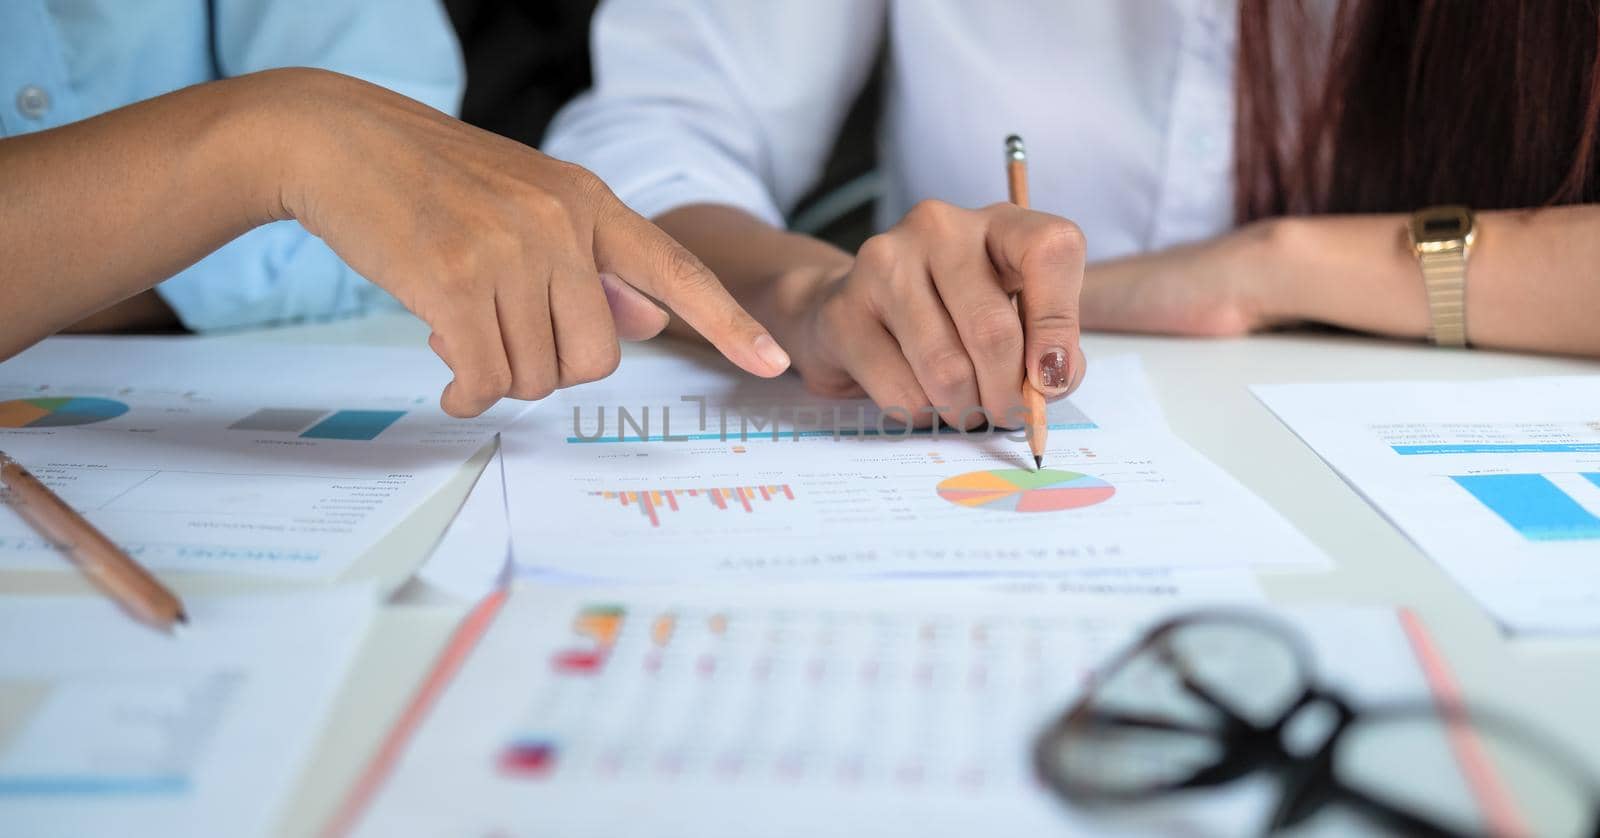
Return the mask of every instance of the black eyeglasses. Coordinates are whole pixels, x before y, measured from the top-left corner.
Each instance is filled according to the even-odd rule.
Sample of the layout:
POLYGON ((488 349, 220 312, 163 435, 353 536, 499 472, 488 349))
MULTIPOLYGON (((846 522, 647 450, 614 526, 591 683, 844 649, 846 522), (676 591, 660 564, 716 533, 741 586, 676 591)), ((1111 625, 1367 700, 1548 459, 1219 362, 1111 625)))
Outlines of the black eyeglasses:
POLYGON ((1147 801, 1187 790, 1214 788, 1262 771, 1277 774, 1281 791, 1266 828, 1269 833, 1318 824, 1323 819, 1369 833, 1415 836, 1600 836, 1600 794, 1591 776, 1566 752, 1503 716, 1421 701, 1357 708, 1340 695, 1311 682, 1312 656, 1299 633, 1268 618, 1247 613, 1213 612, 1184 616, 1161 623, 1101 671, 1085 695, 1040 735, 1033 753, 1036 770, 1047 785, 1073 805, 1103 807, 1147 801))

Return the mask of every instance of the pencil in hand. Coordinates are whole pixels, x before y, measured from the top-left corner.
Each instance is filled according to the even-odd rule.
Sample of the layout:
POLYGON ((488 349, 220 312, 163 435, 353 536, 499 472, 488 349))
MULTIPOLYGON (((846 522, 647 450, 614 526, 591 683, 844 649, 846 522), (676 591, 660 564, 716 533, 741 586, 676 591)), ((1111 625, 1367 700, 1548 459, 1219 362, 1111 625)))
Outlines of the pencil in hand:
MULTIPOLYGON (((1043 456, 1046 449, 1048 429, 1047 406, 1044 395, 1028 381, 1025 364, 1022 389, 1022 398, 1026 411, 1026 431, 1036 470, 1042 468, 1043 456)), ((1022 208, 1029 208, 1027 176, 1026 151, 1022 139, 1016 135, 1010 135, 1005 140, 1007 182, 1010 202, 1022 208)), ((1019 292, 1017 299, 1019 314, 1026 321, 1026 301, 1019 292)))

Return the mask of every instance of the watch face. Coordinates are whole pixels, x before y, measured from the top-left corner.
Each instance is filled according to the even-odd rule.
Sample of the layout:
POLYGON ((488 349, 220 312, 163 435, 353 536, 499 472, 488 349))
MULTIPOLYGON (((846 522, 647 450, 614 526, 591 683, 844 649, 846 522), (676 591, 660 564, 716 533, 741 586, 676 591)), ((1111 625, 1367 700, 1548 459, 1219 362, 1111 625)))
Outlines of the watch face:
POLYGON ((1411 218, 1410 231, 1413 243, 1420 246, 1430 244, 1460 242, 1469 237, 1473 229, 1473 218, 1470 210, 1462 206, 1442 206, 1425 209, 1418 212, 1411 218))
POLYGON ((1429 238, 1435 238, 1458 235, 1462 231, 1460 219, 1453 217, 1431 217, 1423 220, 1423 236, 1429 238))

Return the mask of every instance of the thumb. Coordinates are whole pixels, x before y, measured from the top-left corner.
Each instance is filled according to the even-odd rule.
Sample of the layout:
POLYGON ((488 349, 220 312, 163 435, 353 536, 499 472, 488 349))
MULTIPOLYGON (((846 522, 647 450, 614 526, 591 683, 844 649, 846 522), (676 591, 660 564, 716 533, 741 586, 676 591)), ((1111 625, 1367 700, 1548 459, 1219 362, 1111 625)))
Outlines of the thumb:
POLYGON ((1008 290, 1017 291, 1024 334, 1024 359, 1029 383, 1050 399, 1070 393, 1084 373, 1084 358, 1079 346, 1080 328, 1079 304, 1085 265, 1085 247, 1081 231, 1066 219, 1008 206, 999 210, 989 232, 989 248, 1008 290))
POLYGON ((692 253, 654 225, 608 196, 615 206, 608 211, 598 212, 594 240, 595 258, 599 272, 615 274, 623 282, 665 303, 733 363, 753 374, 764 377, 778 376, 788 368, 791 359, 766 330, 738 304, 717 278, 692 253))

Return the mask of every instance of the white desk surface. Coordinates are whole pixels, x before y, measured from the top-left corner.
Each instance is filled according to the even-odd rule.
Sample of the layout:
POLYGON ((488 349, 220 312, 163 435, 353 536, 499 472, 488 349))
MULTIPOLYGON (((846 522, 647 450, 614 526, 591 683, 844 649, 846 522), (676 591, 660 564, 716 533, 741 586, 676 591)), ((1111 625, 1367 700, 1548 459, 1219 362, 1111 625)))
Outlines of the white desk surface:
MULTIPOLYGON (((1458 379, 1573 373, 1600 374, 1600 363, 1479 351, 1462 352, 1341 335, 1283 334, 1236 340, 1194 340, 1108 335, 1086 336, 1092 376, 1094 355, 1139 353, 1175 432, 1276 507, 1332 557, 1337 567, 1329 573, 1262 575, 1269 598, 1278 603, 1347 602, 1409 606, 1423 618, 1471 701, 1501 708, 1557 736, 1600 772, 1600 725, 1594 724, 1594 709, 1600 697, 1600 639, 1508 641, 1464 593, 1266 410, 1246 389, 1252 384, 1306 381, 1405 379, 1458 379)), ((455 602, 414 583, 402 588, 374 626, 318 747, 280 821, 282 835, 313 835, 333 812, 470 604, 455 602)), ((422 345, 427 331, 410 317, 387 316, 217 339, 422 345)), ((402 529, 406 537, 387 539, 378 549, 413 555, 418 563, 451 517, 471 483, 465 474, 423 506, 402 529)), ((671 351, 672 342, 629 347, 627 355, 671 351)), ((480 456, 467 469, 484 465, 480 456)))

